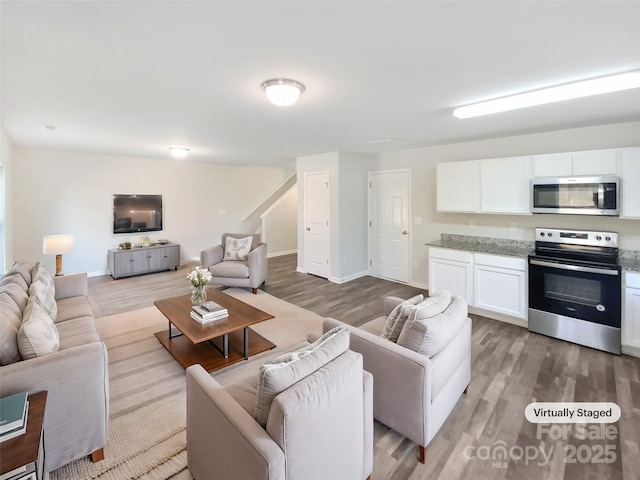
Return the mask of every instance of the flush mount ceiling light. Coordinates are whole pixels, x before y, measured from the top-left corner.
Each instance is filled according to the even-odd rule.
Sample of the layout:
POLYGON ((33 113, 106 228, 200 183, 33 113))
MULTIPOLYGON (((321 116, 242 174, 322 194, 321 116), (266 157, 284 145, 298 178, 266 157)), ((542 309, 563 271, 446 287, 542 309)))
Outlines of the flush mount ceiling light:
POLYGON ((169 147, 169 148, 171 155, 177 158, 181 158, 186 157, 190 150, 188 148, 180 146, 171 146, 173 147, 169 147))
POLYGON ((587 80, 514 95, 458 108, 453 111, 454 116, 461 119, 469 118, 560 101, 590 96, 600 94, 636 88, 640 87, 640 71, 627 73, 587 80))
POLYGON ((264 81, 261 86, 261 87, 265 92, 269 100, 273 103, 279 106, 290 106, 297 102, 298 98, 305 90, 305 86, 301 83, 295 80, 279 78, 264 81))

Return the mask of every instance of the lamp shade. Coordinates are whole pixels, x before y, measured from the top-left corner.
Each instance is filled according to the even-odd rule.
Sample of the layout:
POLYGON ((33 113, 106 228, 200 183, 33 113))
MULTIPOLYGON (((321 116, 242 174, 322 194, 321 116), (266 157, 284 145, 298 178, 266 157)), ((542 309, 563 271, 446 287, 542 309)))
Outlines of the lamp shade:
POLYGON ((43 237, 43 254, 56 255, 67 253, 73 251, 74 243, 73 235, 67 234, 62 235, 52 235, 43 237))

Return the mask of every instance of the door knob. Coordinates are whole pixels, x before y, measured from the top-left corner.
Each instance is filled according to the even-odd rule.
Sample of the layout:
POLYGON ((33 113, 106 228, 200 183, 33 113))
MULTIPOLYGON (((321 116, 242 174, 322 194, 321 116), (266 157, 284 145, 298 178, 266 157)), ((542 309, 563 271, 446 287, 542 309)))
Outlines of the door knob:
POLYGON ((311 230, 310 227, 306 227, 306 231, 310 231, 311 230))
POLYGON ((406 231, 405 229, 402 233, 403 235, 407 235, 408 233, 407 229, 406 231))

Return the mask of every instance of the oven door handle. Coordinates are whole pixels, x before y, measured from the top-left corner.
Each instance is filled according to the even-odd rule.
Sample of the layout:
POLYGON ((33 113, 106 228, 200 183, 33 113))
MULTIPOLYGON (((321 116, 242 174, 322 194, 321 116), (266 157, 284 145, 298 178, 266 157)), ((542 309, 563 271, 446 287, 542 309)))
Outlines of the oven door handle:
POLYGON ((601 269, 597 268, 574 265, 561 264, 557 263, 543 261, 537 260, 530 260, 529 263, 534 265, 553 268, 580 272, 600 274, 615 276, 619 276, 619 272, 616 270, 601 269))

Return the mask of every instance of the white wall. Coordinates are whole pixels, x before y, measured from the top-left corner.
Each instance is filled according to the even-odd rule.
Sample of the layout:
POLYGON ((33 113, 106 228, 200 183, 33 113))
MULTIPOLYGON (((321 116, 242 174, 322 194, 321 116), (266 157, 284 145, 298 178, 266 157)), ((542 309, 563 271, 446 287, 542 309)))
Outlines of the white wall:
POLYGON ((0 220, 0 234, 3 238, 0 241, 0 272, 3 272, 11 266, 10 260, 13 256, 13 239, 7 233, 13 226, 13 218, 11 205, 12 187, 12 168, 13 148, 11 143, 5 133, 4 129, 0 127, 0 164, 3 168, 3 177, 0 181, 4 182, 3 190, 4 196, 0 200, 2 204, 0 207, 0 216, 5 215, 0 220))
POLYGON ((297 232, 298 224, 297 220, 298 204, 297 185, 294 185, 261 216, 262 222, 262 241, 267 243, 268 253, 269 257, 297 252, 297 232))
MULTIPOLYGON (((621 147, 640 146, 640 122, 625 123, 525 135, 417 149, 379 155, 377 161, 377 169, 412 168, 412 216, 421 218, 422 224, 412 226, 412 260, 418 264, 412 272, 411 281, 419 284, 428 285, 428 250, 425 243, 439 239, 442 233, 504 238, 533 241, 535 227, 583 229, 601 229, 607 231, 617 231, 620 235, 620 249, 640 250, 640 221, 607 217, 595 217, 564 215, 529 215, 525 216, 507 215, 436 213, 436 166, 438 162, 506 157, 524 155, 621 147), (511 229, 511 222, 517 222, 517 229, 511 229), (475 228, 469 226, 470 220, 475 222, 475 228)), ((640 189, 640 178, 636 187, 640 189)))
POLYGON ((298 200, 298 269, 304 272, 306 268, 306 260, 304 224, 304 173, 329 171, 330 198, 330 280, 337 282, 342 282, 361 275, 368 270, 367 263, 368 254, 367 247, 367 172, 375 157, 341 152, 331 152, 323 154, 313 155, 297 158, 298 200))
POLYGON ((139 242, 140 234, 112 234, 112 195, 116 193, 163 194, 164 231, 147 233, 152 240, 166 238, 181 245, 181 259, 198 258, 202 249, 218 243, 223 232, 253 233, 259 228, 259 218, 244 223, 239 220, 251 210, 289 176, 291 169, 268 167, 232 167, 174 159, 158 160, 91 154, 52 150, 15 148, 13 156, 12 198, 13 204, 12 210, 16 223, 7 230, 14 243, 12 259, 21 258, 31 261, 43 260, 49 270, 54 271, 54 258, 42 255, 42 236, 69 233, 74 235, 75 250, 62 258, 65 273, 85 271, 91 274, 105 273, 107 269, 107 250, 125 241, 139 242))

